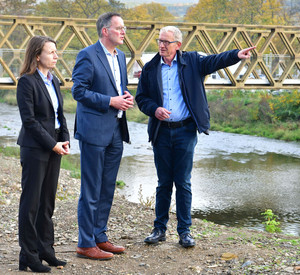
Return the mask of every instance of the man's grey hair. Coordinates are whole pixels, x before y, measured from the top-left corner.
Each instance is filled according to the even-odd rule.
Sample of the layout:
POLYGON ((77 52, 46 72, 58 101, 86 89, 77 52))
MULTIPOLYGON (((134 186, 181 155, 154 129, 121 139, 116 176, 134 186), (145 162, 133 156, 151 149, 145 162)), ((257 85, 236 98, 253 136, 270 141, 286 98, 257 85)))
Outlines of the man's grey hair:
POLYGON ((182 44, 182 33, 177 27, 173 26, 166 26, 161 29, 159 34, 161 34, 167 32, 172 32, 174 36, 175 41, 181 42, 182 44))
POLYGON ((102 30, 103 28, 107 28, 111 26, 111 21, 112 17, 116 16, 120 17, 122 16, 118 13, 114 12, 108 12, 99 16, 99 18, 97 20, 96 25, 99 38, 103 37, 102 36, 102 30))

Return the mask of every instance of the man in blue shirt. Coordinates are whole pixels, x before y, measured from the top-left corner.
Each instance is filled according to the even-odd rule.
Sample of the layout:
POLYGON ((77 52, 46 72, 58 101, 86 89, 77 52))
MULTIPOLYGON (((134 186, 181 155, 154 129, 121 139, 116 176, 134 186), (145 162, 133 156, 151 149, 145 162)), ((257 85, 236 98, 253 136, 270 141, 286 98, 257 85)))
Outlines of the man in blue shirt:
POLYGON ((173 26, 168 26, 161 29, 158 40, 159 52, 154 58, 143 67, 136 96, 136 101, 141 111, 149 116, 148 130, 149 138, 153 146, 154 158, 158 179, 158 186, 156 192, 156 199, 154 229, 150 235, 145 239, 145 243, 152 244, 166 240, 165 232, 167 228, 172 191, 174 182, 176 189, 176 211, 178 223, 177 230, 180 238, 179 243, 184 247, 192 247, 196 243, 190 234, 191 218, 191 203, 192 199, 191 184, 191 175, 194 151, 197 141, 197 132, 208 134, 210 116, 204 86, 204 77, 218 70, 237 63, 241 60, 251 56, 250 51, 256 47, 246 49, 229 51, 216 55, 202 56, 195 52, 181 52, 182 34, 180 30, 173 26))

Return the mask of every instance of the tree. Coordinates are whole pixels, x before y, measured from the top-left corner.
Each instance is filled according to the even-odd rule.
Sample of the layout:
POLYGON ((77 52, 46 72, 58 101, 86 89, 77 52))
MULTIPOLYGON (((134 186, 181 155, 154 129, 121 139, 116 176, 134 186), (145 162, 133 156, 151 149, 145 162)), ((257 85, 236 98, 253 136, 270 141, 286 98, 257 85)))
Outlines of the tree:
POLYGON ((126 10, 124 14, 124 18, 128 20, 144 21, 148 21, 152 19, 151 18, 146 7, 144 5, 140 5, 133 8, 129 9, 126 10))
POLYGON ((147 9, 147 11, 151 18, 151 20, 158 21, 170 21, 174 20, 174 16, 169 12, 168 12, 166 7, 161 5, 162 4, 152 2, 152 3, 142 5, 147 9))
POLYGON ((102 0, 47 0, 37 5, 35 12, 36 15, 43 16, 57 17, 59 13, 60 18, 61 17, 87 18, 97 18, 101 14, 105 12, 111 11, 115 11, 124 10, 125 5, 117 0, 108 0, 110 1, 102 0))
POLYGON ((199 0, 198 4, 197 4, 193 6, 188 9, 185 17, 184 20, 190 22, 213 23, 220 22, 220 23, 225 19, 224 14, 229 1, 227 0, 199 0))
MULTIPOLYGON (((143 4, 130 9, 127 9, 124 13, 124 19, 128 20, 145 21, 172 21, 175 17, 171 13, 167 11, 167 8, 158 3, 153 2, 148 4, 143 4)), ((148 30, 140 30, 138 31, 134 30, 130 31, 130 29, 127 33, 134 45, 137 49, 144 38, 147 34, 148 30)), ((153 40, 148 47, 146 51, 153 51, 153 52, 157 51, 157 43, 153 40)))
POLYGON ((234 0, 229 2, 228 9, 226 12, 226 14, 228 18, 228 23, 241 24, 260 24, 262 14, 261 12, 263 0, 234 0))
POLYGON ((263 4, 262 5, 262 23, 264 24, 268 24, 275 25, 284 24, 284 18, 282 12, 282 4, 278 1, 280 0, 265 0, 263 4))
POLYGON ((300 11, 300 1, 298 0, 281 0, 281 4, 283 8, 281 12, 284 20, 288 25, 299 25, 300 11))
POLYGON ((124 18, 128 20, 143 20, 166 21, 170 21, 174 20, 175 17, 169 12, 168 12, 166 7, 161 5, 162 4, 152 2, 152 3, 147 4, 143 4, 127 10, 124 15, 124 18))
POLYGON ((185 21, 197 22, 220 23, 247 24, 283 24, 287 21, 283 20, 282 11, 283 7, 280 1, 284 0, 199 0, 198 4, 189 9, 185 17, 185 21))
POLYGON ((1 0, 0 3, 0 14, 7 15, 27 15, 31 14, 33 10, 36 3, 36 0, 1 0))

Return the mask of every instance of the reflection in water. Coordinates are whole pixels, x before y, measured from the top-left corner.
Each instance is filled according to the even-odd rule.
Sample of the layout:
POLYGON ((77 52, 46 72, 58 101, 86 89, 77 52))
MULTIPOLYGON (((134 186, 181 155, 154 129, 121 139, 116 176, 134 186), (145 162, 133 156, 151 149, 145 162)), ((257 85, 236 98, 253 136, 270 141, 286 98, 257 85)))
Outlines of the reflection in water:
MULTIPOLYGON (((263 216, 260 214, 269 208, 280 217, 277 219, 282 223, 281 227, 284 233, 296 235, 300 235, 300 159, 292 157, 269 153, 262 155, 254 153, 245 154, 237 153, 236 154, 226 155, 217 154, 212 158, 204 158, 195 162, 192 177, 193 199, 193 216, 226 225, 259 229, 263 229, 263 216)), ((119 174, 119 178, 125 181, 127 185, 125 189, 120 192, 132 201, 139 202, 138 191, 141 185, 144 198, 154 196, 157 183, 155 168, 153 162, 153 158, 150 154, 149 156, 136 156, 123 158, 119 174)))
MULTIPOLYGON (((193 205, 194 216, 207 219, 221 224, 261 229, 263 219, 260 213, 269 208, 278 216, 284 232, 300 236, 300 143, 275 140, 249 136, 218 132, 211 132, 209 136, 203 135, 198 135, 198 143, 196 147, 194 167, 192 175, 193 205)), ((139 188, 142 187, 143 198, 154 196, 157 183, 156 171, 154 166, 152 149, 147 137, 146 125, 130 122, 129 127, 132 144, 124 144, 124 152, 118 178, 128 184, 120 192, 132 201, 139 202, 139 188)), ((18 108, 0 103, 0 146, 7 146, 16 145, 16 140, 21 124, 18 108)), ((73 137, 74 114, 65 114, 70 132, 73 137)), ((79 154, 78 142, 71 138, 71 154, 79 154)))
POLYGON ((216 158, 195 162, 195 171, 193 180, 194 194, 194 202, 193 204, 195 216, 205 218, 228 225, 235 225, 252 227, 264 220, 260 213, 269 208, 279 216, 279 220, 283 223, 283 228, 286 233, 292 233, 300 235, 300 159, 271 153, 265 155, 251 154, 233 154, 230 156, 220 156, 216 158))

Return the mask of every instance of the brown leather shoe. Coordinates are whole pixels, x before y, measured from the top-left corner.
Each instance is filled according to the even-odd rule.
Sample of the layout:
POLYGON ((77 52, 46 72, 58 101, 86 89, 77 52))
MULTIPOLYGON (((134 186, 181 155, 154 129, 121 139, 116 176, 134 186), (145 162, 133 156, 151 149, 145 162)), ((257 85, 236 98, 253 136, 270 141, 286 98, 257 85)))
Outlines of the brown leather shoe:
POLYGON ((125 248, 121 246, 117 246, 108 241, 106 242, 97 243, 98 248, 107 252, 110 252, 116 254, 120 254, 124 252, 125 250, 125 248))
POLYGON ((111 260, 109 259, 113 258, 113 254, 108 252, 103 251, 96 246, 97 247, 93 247, 85 248, 77 247, 76 252, 77 252, 77 256, 83 258, 87 258, 97 260, 111 260))

